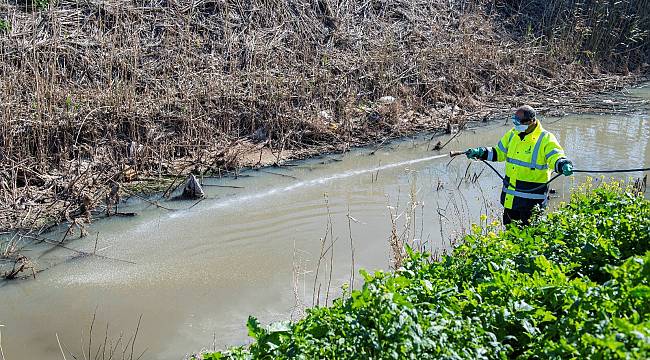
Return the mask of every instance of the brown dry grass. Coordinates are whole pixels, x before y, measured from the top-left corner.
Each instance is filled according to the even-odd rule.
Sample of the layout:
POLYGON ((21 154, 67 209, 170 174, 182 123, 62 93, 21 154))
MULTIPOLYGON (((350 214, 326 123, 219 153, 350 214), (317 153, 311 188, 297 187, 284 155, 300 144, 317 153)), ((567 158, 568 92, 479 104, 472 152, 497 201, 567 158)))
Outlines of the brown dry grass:
POLYGON ((595 75, 586 66, 552 55, 541 42, 511 37, 500 23, 502 15, 485 12, 487 2, 430 0, 312 1, 266 0, 257 1, 91 0, 59 0, 42 10, 25 10, 25 1, 0 4, 0 16, 8 26, 0 27, 0 144, 0 228, 29 228, 45 222, 69 220, 88 215, 89 209, 112 201, 110 185, 139 178, 195 172, 218 173, 245 165, 237 148, 243 143, 256 143, 255 152, 268 147, 277 160, 327 149, 341 149, 425 129, 429 130, 484 117, 525 102, 544 107, 548 99, 565 100, 565 105, 579 105, 583 93, 620 87, 635 78, 595 75), (393 95, 395 102, 382 104, 380 98, 393 95))

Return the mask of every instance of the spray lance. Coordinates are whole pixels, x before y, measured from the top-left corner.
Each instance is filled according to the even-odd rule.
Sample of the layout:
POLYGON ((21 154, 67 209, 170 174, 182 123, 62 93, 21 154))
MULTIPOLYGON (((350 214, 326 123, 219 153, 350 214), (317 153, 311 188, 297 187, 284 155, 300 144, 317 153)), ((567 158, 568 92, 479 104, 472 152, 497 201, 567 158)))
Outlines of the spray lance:
MULTIPOLYGON (((620 173, 637 172, 641 172, 650 171, 650 166, 645 168, 617 169, 596 170, 590 169, 573 169, 573 173, 620 173)), ((535 192, 545 187, 557 178, 563 174, 556 174, 548 181, 544 183, 537 187, 531 189, 523 190, 518 189, 517 191, 528 193, 535 192)), ((491 164, 484 160, 480 159, 481 161, 494 171, 497 175, 503 182, 504 186, 508 187, 512 186, 506 180, 504 176, 499 173, 491 164)), ((465 151, 450 151, 449 156, 453 158, 459 155, 465 155, 465 151)))

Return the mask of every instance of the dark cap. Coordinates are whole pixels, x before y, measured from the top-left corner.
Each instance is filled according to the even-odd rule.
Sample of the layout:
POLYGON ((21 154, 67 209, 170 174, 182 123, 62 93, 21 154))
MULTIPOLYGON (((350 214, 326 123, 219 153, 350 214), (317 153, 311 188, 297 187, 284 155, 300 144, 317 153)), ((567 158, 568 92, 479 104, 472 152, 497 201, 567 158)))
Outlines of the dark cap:
POLYGON ((528 120, 535 119, 536 117, 536 111, 531 106, 527 105, 522 105, 524 106, 519 107, 516 112, 522 112, 523 114, 523 119, 521 120, 528 120))

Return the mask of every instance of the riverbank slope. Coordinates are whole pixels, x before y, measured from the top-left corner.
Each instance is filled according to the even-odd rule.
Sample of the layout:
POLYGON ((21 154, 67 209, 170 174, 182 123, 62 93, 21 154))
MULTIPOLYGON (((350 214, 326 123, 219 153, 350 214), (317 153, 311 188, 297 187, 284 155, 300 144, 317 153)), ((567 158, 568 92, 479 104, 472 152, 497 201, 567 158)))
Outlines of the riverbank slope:
POLYGON ((0 90, 4 96, 0 106, 0 163, 0 229, 37 229, 42 226, 65 221, 82 225, 97 215, 92 209, 104 210, 119 199, 120 189, 137 187, 134 182, 160 182, 190 173, 217 175, 237 172, 241 167, 266 165, 329 151, 344 151, 351 146, 372 143, 418 131, 461 129, 467 121, 482 121, 526 102, 544 110, 579 111, 620 109, 619 103, 587 101, 587 94, 616 89, 635 82, 648 73, 648 3, 631 1, 573 4, 542 1, 385 1, 353 2, 301 1, 221 2, 201 0, 190 3, 160 0, 85 2, 64 0, 8 2, 0 5, 0 90))

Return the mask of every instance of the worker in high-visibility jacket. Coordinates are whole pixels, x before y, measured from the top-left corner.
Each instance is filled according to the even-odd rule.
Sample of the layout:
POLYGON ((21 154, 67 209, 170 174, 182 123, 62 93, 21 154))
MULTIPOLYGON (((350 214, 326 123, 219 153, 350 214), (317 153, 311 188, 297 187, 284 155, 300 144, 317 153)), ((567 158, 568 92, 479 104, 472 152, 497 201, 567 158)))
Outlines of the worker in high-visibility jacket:
POLYGON ((542 208, 546 207, 548 200, 548 183, 552 171, 569 176, 573 174, 573 164, 566 156, 561 146, 554 135, 543 129, 534 109, 528 105, 518 108, 512 119, 514 127, 505 134, 498 143, 496 147, 483 147, 468 149, 465 153, 468 158, 492 161, 506 162, 505 178, 500 199, 501 203, 504 207, 503 221, 504 226, 514 221, 519 221, 523 224, 527 224, 536 206, 542 208))

